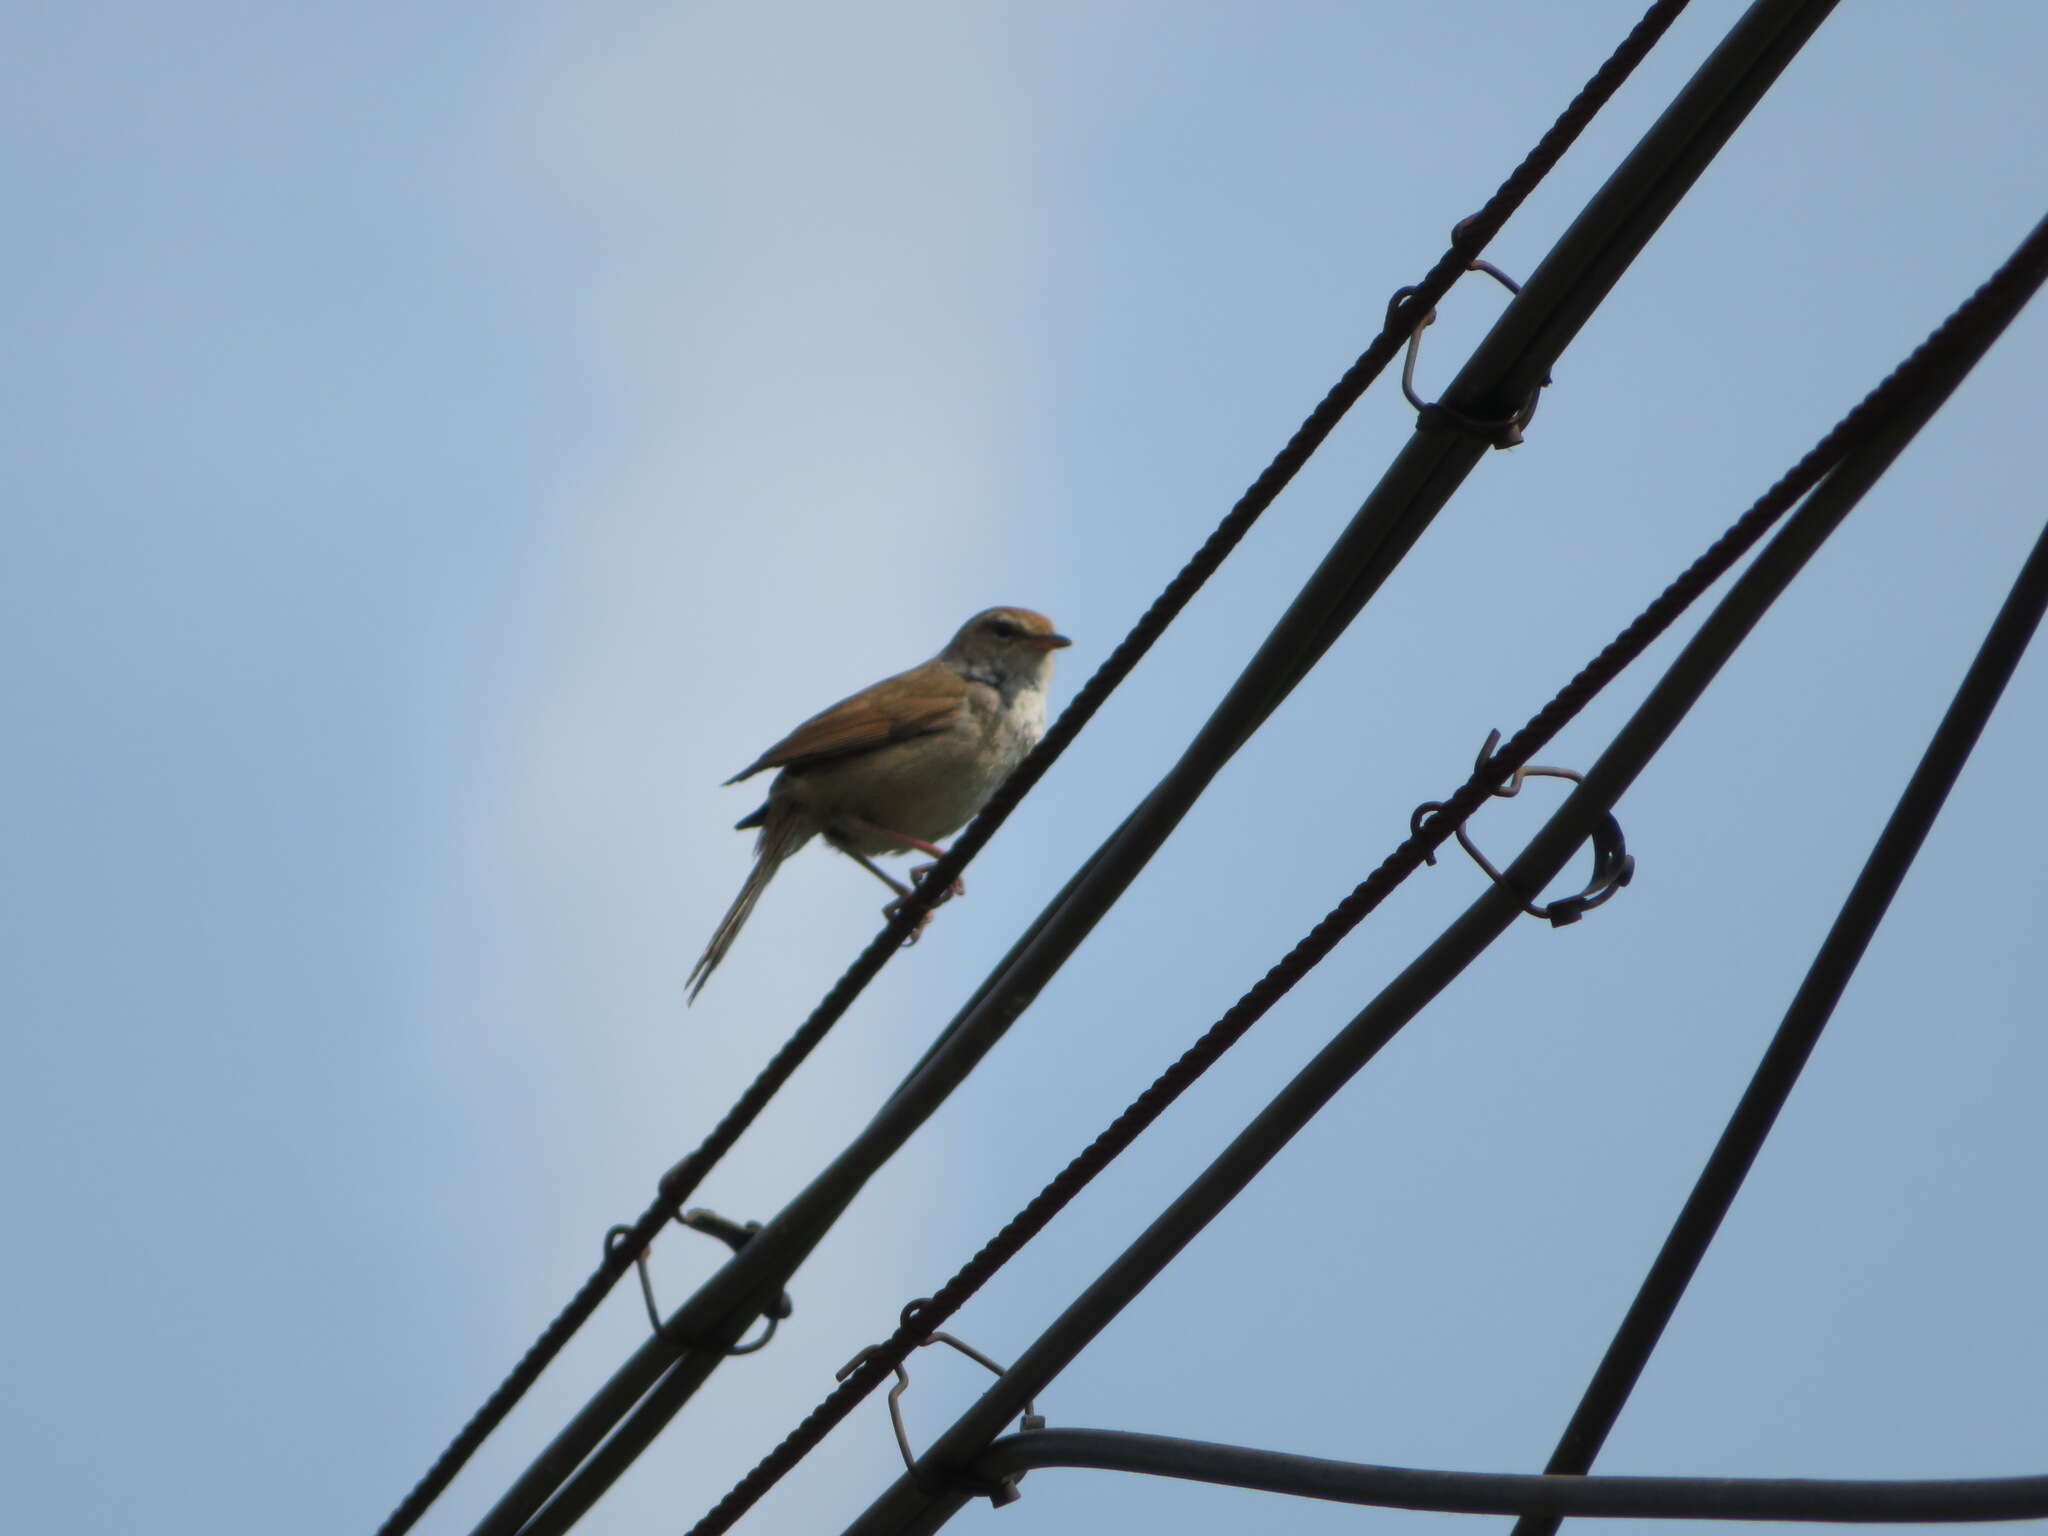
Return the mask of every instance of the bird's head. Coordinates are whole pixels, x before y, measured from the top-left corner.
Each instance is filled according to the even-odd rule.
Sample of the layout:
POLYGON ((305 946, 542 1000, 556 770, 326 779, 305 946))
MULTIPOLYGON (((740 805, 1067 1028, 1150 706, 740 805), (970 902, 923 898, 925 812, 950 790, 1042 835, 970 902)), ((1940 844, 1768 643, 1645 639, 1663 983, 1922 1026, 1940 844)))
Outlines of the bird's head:
POLYGON ((1050 676, 1052 651, 1072 644, 1068 638, 1055 632, 1050 620, 1033 610, 1013 607, 995 607, 973 616, 956 634, 944 654, 970 676, 992 673, 999 677, 1042 682, 1050 676))

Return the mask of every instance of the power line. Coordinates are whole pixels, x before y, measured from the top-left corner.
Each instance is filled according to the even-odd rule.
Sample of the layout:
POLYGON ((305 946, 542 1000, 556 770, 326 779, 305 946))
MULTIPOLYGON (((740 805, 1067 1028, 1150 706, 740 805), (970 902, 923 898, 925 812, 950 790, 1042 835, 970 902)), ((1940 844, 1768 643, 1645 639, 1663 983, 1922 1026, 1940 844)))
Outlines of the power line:
MULTIPOLYGON (((475 1530, 475 1536, 549 1536, 574 1524, 701 1386, 703 1371, 673 1367, 682 1352, 673 1340, 697 1336, 784 1283, 863 1185, 982 1058, 1140 870, 1219 769, 1283 700, 1358 613, 1485 452, 1488 439, 1462 432, 1420 431, 1405 448, 1173 769, 1055 899, 948 1026, 931 1052, 861 1134, 627 1360, 529 1466, 475 1530)), ((1524 403, 1633 257, 1832 7, 1832 0, 1764 0, 1743 17, 1566 233, 1445 394, 1454 415, 1476 421, 1504 417, 1524 403)))
POLYGON ((973 1474, 987 1481, 1011 1480, 1030 1470, 1061 1467, 1134 1472, 1348 1503, 1452 1513, 1509 1514, 1553 1520, 1572 1516, 1688 1519, 1898 1523, 2030 1519, 2048 1516, 2048 1476, 1939 1480, 1862 1480, 1545 1476, 1441 1471, 1353 1463, 1170 1437, 1091 1429, 1051 1428, 997 1440, 975 1464, 973 1474))
MULTIPOLYGON (((959 1467, 1060 1370, 1390 1037, 1521 913, 1516 891, 1542 890, 1648 760, 1770 603, 2048 274, 2048 222, 2041 224, 1998 272, 1750 509, 1286 957, 928 1301, 912 1304, 900 1325, 694 1528, 689 1536, 715 1536, 729 1527, 1014 1254, 1398 884, 1480 804, 1733 564, 1802 496, 1800 512, 1742 577, 1575 792, 1497 884, 1354 1020, 928 1453, 921 1468, 959 1467)), ((900 1481, 854 1530, 864 1535, 895 1529, 907 1511, 934 1502, 918 1478, 900 1481)))
POLYGON ((1448 250, 1390 311, 1382 331, 1329 392, 1058 718, 1038 746, 961 835, 930 877, 897 912, 699 1146, 663 1175, 659 1198, 632 1226, 632 1238, 607 1249, 606 1257, 382 1525, 378 1536, 399 1536, 412 1527, 598 1306, 618 1279, 742 1134, 985 843, 1218 568, 1415 330, 1685 9, 1690 0, 1656 0, 1479 213, 1461 224, 1448 250))
MULTIPOLYGON (((2048 531, 2033 550, 1798 990, 1755 1073, 1614 1337, 1546 1468, 1546 1473, 1578 1475, 1588 1472, 1729 1209, 1863 954, 2040 621, 2048 595, 2048 531)), ((1517 1524, 1515 1536, 1554 1536, 1556 1517, 1530 1515, 1517 1524)))
MULTIPOLYGON (((1390 310, 1384 330, 1320 404, 1053 726, 1040 746, 959 840, 927 885, 930 893, 907 902, 896 920, 882 931, 697 1149, 671 1169, 661 1182, 661 1196, 618 1243, 384 1524, 379 1536, 397 1536, 411 1527, 592 1313, 619 1278, 836 1021, 954 875, 966 864, 1220 564, 1452 285, 1685 8, 1687 0, 1657 0, 1478 215, 1462 223, 1448 252, 1390 310)), ((494 1516, 484 1529, 512 1528, 502 1516, 494 1516)))
MULTIPOLYGON (((845 1536, 889 1536, 930 1531, 982 1489, 960 1480, 1008 1421, 1050 1382, 1379 1050, 1522 912, 1520 892, 1542 890, 1640 772, 1765 611, 2048 276, 2048 220, 2041 222, 2000 269, 1551 701, 1331 915, 1376 904, 1483 801, 1488 787, 1522 764, 1802 495, 1804 503, 1734 585, 1568 799, 1496 883, 1328 1043, 1154 1222, 848 1530, 845 1536)), ((1106 1142, 1128 1143, 1140 1128, 1118 1131, 1147 1107, 1155 1115, 1193 1075, 1242 1035, 1236 1016, 1259 995, 1263 981, 928 1301, 911 1304, 901 1325, 688 1533, 709 1536, 726 1530, 1091 1178, 1106 1142)), ((1928 758, 1952 775, 1987 712, 2039 613, 2034 584, 2048 579, 2048 556, 2031 561, 1970 675, 1928 758)), ((1919 841, 1910 819, 1939 809, 1938 779, 1917 776, 1874 861, 1909 859, 1919 841)), ((1903 870, 1887 866, 1850 896, 1853 910, 1874 922, 1873 897, 1903 870)), ((1835 967, 1848 950, 1823 955, 1835 967)))
MULTIPOLYGON (((1427 442, 1433 452, 1404 452, 1172 774, 1135 810, 1122 827, 1084 866, 933 1046, 877 1117, 875 1123, 765 1230, 755 1244, 720 1271, 658 1331, 531 1468, 482 1525, 480 1532, 520 1530, 525 1536, 548 1536, 573 1524, 721 1362, 728 1348, 745 1330, 763 1300, 797 1266, 869 1176, 900 1146, 911 1130, 958 1084, 1035 996, 1044 983, 1125 888, 1214 774, 1342 632, 1485 450, 1468 436, 1421 438, 1410 449, 1427 442)), ((1624 173, 1618 172, 1532 279, 1529 290, 1473 356, 1446 397, 1446 408, 1425 411, 1425 425, 1463 424, 1509 415, 1547 378, 1548 366, 1775 75, 1825 16, 1832 4, 1802 6, 1760 0, 1702 70, 1701 78, 1723 67, 1722 93, 1705 113, 1681 112, 1682 94, 1622 169, 1636 167, 1655 142, 1653 160, 1662 160, 1651 185, 1617 192, 1624 173), (1740 47, 1736 37, 1748 33, 1740 47)), ((1825 476, 1818 489, 1738 586, 1738 593, 1747 591, 1746 608, 1732 592, 1623 736, 1634 738, 1624 753, 1620 737, 1594 774, 1508 872, 1507 884, 1521 889, 1540 889, 1569 856, 1583 837, 1588 821, 1619 795, 1777 591, 1873 481, 1967 365, 1951 357, 1930 359, 1930 352, 1963 314, 1951 318, 1950 324, 1856 411, 1696 564, 1695 571, 1721 557, 1723 572, 1761 535, 1775 519, 1825 476), (1909 373, 1916 375, 1910 388, 1921 391, 1920 406, 1909 408, 1918 419, 1886 418, 1908 388, 1898 380, 1909 373), (1695 674, 1677 684, 1680 693, 1691 690, 1674 714, 1660 718, 1653 705, 1671 706, 1673 699, 1661 697, 1692 661, 1695 674), (1701 647, 1710 630, 1725 630, 1714 642, 1725 650, 1701 647), (1954 365, 1954 378, 1937 383, 1940 368, 1954 365), (1775 500, 1775 510, 1745 530, 1775 500), (1613 781, 1594 785, 1604 771, 1613 781), (1763 581, 1763 589, 1754 585, 1753 578, 1763 581)), ((1245 1151, 1236 1168, 1226 1173, 1217 1172, 1232 1154, 1226 1153, 1203 1179, 1217 1177, 1181 1217, 1193 1222, 1169 1247, 1153 1241, 1154 1233, 1197 1193, 1193 1188, 1133 1247, 1126 1259, 1152 1244, 1117 1283, 1128 1288, 1118 1300, 1113 1287, 1101 1297, 1095 1295, 1110 1275, 1091 1288, 988 1398, 950 1432, 919 1466, 956 1472, 993 1431, 969 1420, 993 1410, 988 1405, 1013 1390, 1031 1391, 1030 1380, 1037 1374, 1051 1375, 1157 1272, 1203 1224, 1250 1180, 1293 1129, 1274 1128, 1299 1110, 1301 1124, 1377 1050, 1380 1041, 1354 1037, 1349 1046, 1363 1052, 1332 1081, 1314 1086, 1262 1132, 1255 1121, 1231 1152, 1245 1151), (1057 1343, 1052 1336, 1092 1299, 1102 1305, 1106 1296, 1111 1300, 1098 1321, 1078 1323, 1057 1343), (1322 1097, 1310 1102, 1312 1091, 1322 1097)), ((886 928, 692 1157, 679 1164, 662 1181, 662 1199, 629 1231, 634 1240, 616 1245, 618 1273, 640 1252, 893 951, 898 936, 886 928)), ((1391 877, 1387 890, 1699 593, 1693 590, 1657 621, 1657 629, 1636 633, 1682 586, 1688 585, 1690 571, 1506 747, 1483 763, 1481 771, 1351 897, 1355 901, 1374 880, 1405 859, 1407 865, 1391 877)), ((946 864, 935 872, 925 907, 979 848, 1157 636, 1141 634, 1173 593, 1171 585, 1049 734, 1049 746, 1071 716, 1078 716, 1058 745, 1034 758, 1035 773, 1014 781, 1015 795, 992 806, 993 815, 967 829, 946 864), (1127 650, 1133 651, 1122 673, 1104 680, 1127 650), (1098 683, 1103 684, 1084 714, 1076 712, 1098 683)), ((908 1333, 910 1344, 901 1346, 894 1359, 930 1335, 930 1330, 968 1297, 987 1275, 967 1281, 976 1266, 1019 1230, 1009 1252, 1016 1252, 1097 1169, 1078 1174, 1079 1182, 1036 1217, 1029 1207, 930 1302, 913 1303, 902 1330, 870 1357, 840 1391, 857 1399, 854 1389, 865 1375, 870 1381, 884 1373, 908 1333), (948 1292, 965 1283, 961 1294, 949 1297, 948 1292)), ((1447 980, 1513 919, 1499 887, 1478 903, 1457 928, 1404 973, 1403 982, 1421 974, 1410 998, 1385 1007, 1377 1023, 1391 1036, 1447 980), (1433 982, 1427 980, 1432 967, 1442 972, 1433 982)), ((747 1493, 739 1508, 727 1510, 727 1504, 763 1475, 769 1485, 786 1467, 769 1472, 770 1464, 804 1437, 814 1445, 844 1410, 827 1413, 841 1393, 832 1395, 695 1530, 708 1532, 727 1528, 760 1488, 747 1493)), ((1383 890, 1332 934, 1324 933, 1339 914, 1335 913, 1263 983, 1278 986, 1214 1052, 1215 1059, 1294 981, 1279 975, 1302 951, 1321 945, 1321 952, 1299 967, 1304 972, 1384 896, 1383 890)), ((916 1511, 886 1511, 879 1503, 855 1529, 875 1531, 905 1529, 898 1517, 914 1518, 918 1530, 933 1529, 948 1511, 940 1508, 950 1498, 953 1508, 967 1496, 957 1490, 938 1498, 927 1497, 916 1511)), ((1832 965, 1840 971, 1833 984, 1836 994, 1873 928, 1904 864, 1892 875, 1892 885, 1878 897, 1860 938, 1839 954, 1826 948, 1816 961, 1815 975, 1832 965)), ((1421 298, 1407 290, 1391 310, 1383 342, 1406 320, 1412 327, 1424 311, 1421 298)), ((1182 575, 1194 571, 1275 470, 1268 469, 1182 575)), ((1618 1413, 1641 1360, 1624 1369, 1626 1378, 1585 1454, 1588 1464, 1599 1440, 1618 1413)), ((1462 226, 1444 262, 1453 262, 1451 276, 1470 263, 1464 253, 1476 226, 1462 226)), ((1121 1144, 1127 1146, 1186 1083, 1173 1087, 1129 1129, 1121 1144)), ((1123 1135, 1124 1120, 1139 1110, 1144 1098, 1060 1177, 1075 1173, 1113 1135, 1123 1135)), ((1535 1520, 1549 1517, 1547 1511, 1576 1512, 1568 1506, 1539 1502, 1515 1507, 1532 1512, 1528 1531, 1517 1536, 1535 1536, 1535 1520)), ((1216 565, 1197 576, 1188 592, 1174 603, 1158 625, 1158 631, 1169 621, 1216 565)), ((1986 306, 1996 307, 1989 284, 1966 308, 1982 319, 1986 306)), ((1291 476, 1292 467, 1243 523, 1246 528, 1291 476)), ((1675 1306, 1691 1264, 1697 1262, 1696 1252, 1667 1298, 1675 1306)), ((904 929, 919 919, 922 908, 908 908, 897 921, 904 929)), ((1664 1319, 1657 1318, 1641 1353, 1646 1356, 1664 1319)), ((1703 1249, 1719 1219, 1717 1211, 1698 1245, 1703 1249)), ((1348 406, 1347 400, 1315 439, 1318 442, 1348 406)), ((1160 1093, 1179 1065, 1147 1091, 1160 1093)), ((1908 862, 1921 834, 1914 834, 1902 857, 1908 862)), ((1235 1015, 1259 994, 1259 987, 1231 1011, 1235 1015)), ((1929 821, 1939 805, 1939 794, 1924 808, 1929 821)), ((1348 1037, 1365 1022, 1369 1009, 1345 1031, 1348 1037)), ((593 1309, 616 1274, 596 1289, 593 1309)), ((582 1319, 568 1323, 557 1350, 582 1319)), ((1401 986, 1401 981, 1375 1002, 1376 1009, 1401 986)), ((1850 920, 1847 908, 1830 949, 1850 920)), ((1638 1299, 1639 1308, 1650 1292, 1656 1271, 1638 1299)), ((995 1256, 986 1268, 991 1273, 1008 1255, 995 1256)), ((1207 1068, 1207 1060, 1188 1073, 1186 1082, 1207 1068)), ((801 1456, 804 1446, 785 1457, 788 1466, 801 1456)), ((1373 354, 1370 348, 1352 372, 1360 371, 1373 354)), ((1819 1019, 1832 1007, 1832 995, 1820 1006, 1819 1019)), ((1742 1171, 1725 1190, 1731 1201, 1742 1171)), ((1206 1048, 1209 1037, 1190 1051, 1189 1058, 1206 1048)), ((1881 1518, 1878 1516, 1813 1516, 1812 1518, 1881 1518)), ((1228 554, 1227 546, 1215 554, 1215 565, 1228 554)), ((2012 264, 1995 281, 2012 278, 2012 264)), ((1852 906, 1864 888, 1861 881, 1851 898, 1852 906)), ((1795 1516, 1751 1515, 1750 1518, 1796 1518, 1795 1516)), ((1228 538, 1228 546, 1242 536, 1242 528, 1228 538)), ((1226 1024, 1231 1015, 1210 1031, 1212 1037, 1226 1024)), ((2029 245, 2037 244, 2042 230, 2030 236, 2029 245)), ((1304 425, 1297 444, 1317 418, 1304 425)), ((2010 298, 2012 284, 2008 280, 2003 297, 2010 298)), ((1768 1130, 1769 1114, 1756 1138, 1768 1130)), ((1584 1487, 1584 1479, 1561 1479, 1584 1487)), ((1111 1149, 1096 1167, 1117 1154, 1111 1149)), ((1886 848, 1873 853, 1873 867, 1886 848)), ((534 1375, 547 1363, 544 1357, 534 1369, 534 1375)), ((586 1283, 586 1292, 605 1272, 586 1283)), ((1807 999, 1804 988, 1795 1010, 1807 999)), ((1040 1201, 1055 1193, 1050 1185, 1040 1201)), ((1907 815, 1903 800, 1898 817, 1907 815)), ((1271 1453, 1242 1452, 1247 1457, 1271 1453)))

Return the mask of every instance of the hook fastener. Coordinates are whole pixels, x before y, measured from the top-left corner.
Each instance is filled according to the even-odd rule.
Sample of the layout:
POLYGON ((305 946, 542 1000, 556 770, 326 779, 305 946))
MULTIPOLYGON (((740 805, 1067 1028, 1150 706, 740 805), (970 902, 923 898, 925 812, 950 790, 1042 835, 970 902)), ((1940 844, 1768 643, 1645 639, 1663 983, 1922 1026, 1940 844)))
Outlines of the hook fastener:
MULTIPOLYGON (((723 1241, 737 1255, 760 1228, 759 1222, 739 1223, 702 1207, 676 1213, 678 1223, 723 1241)), ((651 1331, 678 1349, 695 1349, 703 1347, 700 1341, 684 1338, 671 1331, 664 1320, 655 1297, 649 1266, 649 1249, 643 1246, 633 1259, 651 1331)), ((765 1347, 772 1339, 780 1322, 793 1314, 793 1304, 785 1290, 761 1310, 766 1326, 758 1338, 727 1347, 720 1352, 729 1356, 749 1355, 765 1347)), ((607 1256, 615 1256, 635 1232, 632 1226, 618 1225, 608 1230, 605 1241, 607 1256)))
MULTIPOLYGON (((893 1430, 906 1469, 914 1479, 920 1478, 902 1412, 901 1398, 910 1385, 906 1365, 899 1363, 893 1367, 896 1379, 886 1396, 893 1430)), ((1000 1377, 1005 1374, 1005 1368, 985 1354, 952 1334, 937 1330, 917 1342, 916 1348, 943 1343, 1000 1377)), ((1022 1497, 1014 1476, 994 1482, 974 1481, 973 1491, 990 1499, 993 1506, 1002 1507, 1022 1497)), ((1027 1400, 1019 1423, 1022 1431, 1045 1429, 1046 1420, 1036 1411, 1035 1404, 1027 1400)), ((881 1346, 866 1347, 835 1374, 841 1382, 870 1359, 881 1346)), ((908 1323, 916 1311, 929 1303, 922 1298, 905 1305, 902 1319, 908 1323)))
MULTIPOLYGON (((1462 821, 1453 828, 1457 841, 1490 880, 1515 894, 1525 912, 1560 927, 1577 922, 1585 913, 1604 903, 1632 880, 1636 860, 1627 852, 1622 830, 1612 812, 1604 812, 1589 834, 1595 869, 1584 891, 1542 904, 1512 885, 1498 868, 1476 847, 1462 821)), ((1491 792, 1500 799, 1518 795, 1528 777, 1551 777, 1582 784, 1584 775, 1573 769, 1530 764, 1516 769, 1505 784, 1491 792)), ((1486 772, 1502 734, 1491 730, 1477 757, 1476 770, 1486 772)), ((1443 808, 1443 802, 1430 801, 1418 807, 1411 817, 1411 834, 1419 833, 1426 817, 1443 808)), ((1432 866, 1436 859, 1432 852, 1425 858, 1432 866)))
MULTIPOLYGON (((1400 385, 1406 398, 1418 413, 1418 431, 1457 431, 1482 438, 1499 450, 1515 446, 1524 441, 1524 429, 1532 419, 1543 388, 1551 382, 1548 375, 1530 391, 1519 408, 1501 418, 1474 417, 1440 402, 1425 401, 1415 389, 1414 378, 1422 331, 1437 319, 1433 308, 1419 319, 1409 335, 1400 385)), ((1519 294, 1521 285, 1492 263, 1476 257, 1467 262, 1466 270, 1488 275, 1513 294, 1519 294)), ((1388 304, 1387 323, 1392 325, 1401 304, 1417 291, 1412 285, 1396 289, 1388 304)), ((1454 227, 1451 237, 1455 246, 1471 221, 1467 218, 1454 227)))

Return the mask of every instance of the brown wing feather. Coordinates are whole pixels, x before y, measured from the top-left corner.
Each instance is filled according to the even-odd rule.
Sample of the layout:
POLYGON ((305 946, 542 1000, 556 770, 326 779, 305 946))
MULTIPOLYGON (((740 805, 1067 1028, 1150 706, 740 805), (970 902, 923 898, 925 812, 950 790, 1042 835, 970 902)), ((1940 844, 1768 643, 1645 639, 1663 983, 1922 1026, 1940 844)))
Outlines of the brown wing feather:
POLYGON ((945 729, 952 723, 963 701, 958 691, 921 693, 914 690, 914 674, 909 674, 842 700, 802 723, 726 783, 731 785, 769 768, 788 768, 861 753, 895 742, 945 729), (886 689, 886 704, 876 702, 875 695, 886 689))

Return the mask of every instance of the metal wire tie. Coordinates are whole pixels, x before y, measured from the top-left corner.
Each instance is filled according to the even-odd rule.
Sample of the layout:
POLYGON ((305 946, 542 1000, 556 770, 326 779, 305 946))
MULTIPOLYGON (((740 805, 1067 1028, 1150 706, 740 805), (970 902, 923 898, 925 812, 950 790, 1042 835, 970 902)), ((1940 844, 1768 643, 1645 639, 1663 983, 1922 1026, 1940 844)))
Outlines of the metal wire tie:
MULTIPOLYGON (((1482 437, 1500 450, 1522 443, 1523 429, 1532 420, 1543 388, 1551 382, 1548 375, 1530 391, 1525 403, 1505 418, 1491 419, 1470 416, 1440 402, 1423 401, 1413 383, 1422 330, 1436 321, 1436 312, 1433 308, 1419 319, 1409 336, 1401 381, 1403 394, 1418 413, 1419 431, 1455 430, 1482 437)), ((1465 270, 1486 273, 1513 294, 1519 294, 1521 286, 1490 261, 1474 257, 1465 270)), ((1417 290, 1412 285, 1397 289, 1389 300, 1387 322, 1390 326, 1401 303, 1417 290)), ((1466 219, 1453 228, 1451 242, 1455 245, 1470 220, 1466 219)))
MULTIPOLYGON (((675 1214, 677 1222, 726 1243, 737 1255, 760 1229, 760 1222, 739 1223, 705 1208, 695 1208, 675 1214)), ((649 1248, 644 1246, 633 1258, 652 1332, 680 1349, 704 1348, 701 1341, 681 1337, 668 1330, 655 1299, 648 1262, 649 1248)), ((726 1356, 740 1356, 758 1351, 771 1341, 781 1320, 793 1314, 793 1303, 785 1290, 762 1311, 766 1326, 761 1336, 752 1342, 736 1344, 719 1351, 726 1356)), ((608 1257, 616 1252, 622 1240, 633 1236, 633 1227, 619 1224, 606 1233, 605 1246, 608 1257)))
MULTIPOLYGON (((1584 913, 1602 904, 1631 881, 1636 861, 1626 851, 1623 832, 1611 811, 1604 812, 1589 834, 1595 868, 1584 891, 1542 905, 1514 887, 1473 843, 1462 821, 1453 830, 1461 846, 1490 879, 1518 896, 1524 911, 1560 927, 1576 922, 1584 913)), ((1545 776, 1582 784, 1584 775, 1572 769, 1530 764, 1516 769, 1506 784, 1491 791, 1494 796, 1510 799, 1519 793, 1526 777, 1545 776)), ((1484 773, 1501 738, 1500 731, 1491 731, 1477 757, 1476 770, 1484 773)), ((1411 835, 1419 833, 1426 817, 1442 808, 1443 802, 1431 802, 1420 805, 1411 817, 1411 835)), ((1424 855, 1427 863, 1434 866, 1436 859, 1434 852, 1424 855)))
MULTIPOLYGON (((927 1494, 937 1491, 925 1487, 918 1471, 902 1413, 901 1398, 910 1384, 906 1366, 899 1362, 893 1367, 896 1380, 886 1396, 895 1437, 907 1471, 927 1494)), ((947 1332, 935 1331, 919 1341, 915 1347, 924 1347, 937 1342, 946 1344, 1001 1377, 1006 1369, 982 1352, 947 1332)), ((987 1497, 998 1508, 1022 1497, 1014 1476, 990 1482, 982 1479, 962 1478, 976 1493, 987 1497)), ((865 1348, 836 1373, 835 1379, 842 1381, 859 1368, 882 1346, 872 1345, 865 1348)), ((1036 1412, 1035 1404, 1027 1399, 1019 1426, 1024 1431, 1042 1430, 1047 1426, 1044 1418, 1036 1412)), ((913 1312, 928 1303, 926 1298, 909 1302, 903 1310, 902 1319, 908 1323, 913 1312)))

